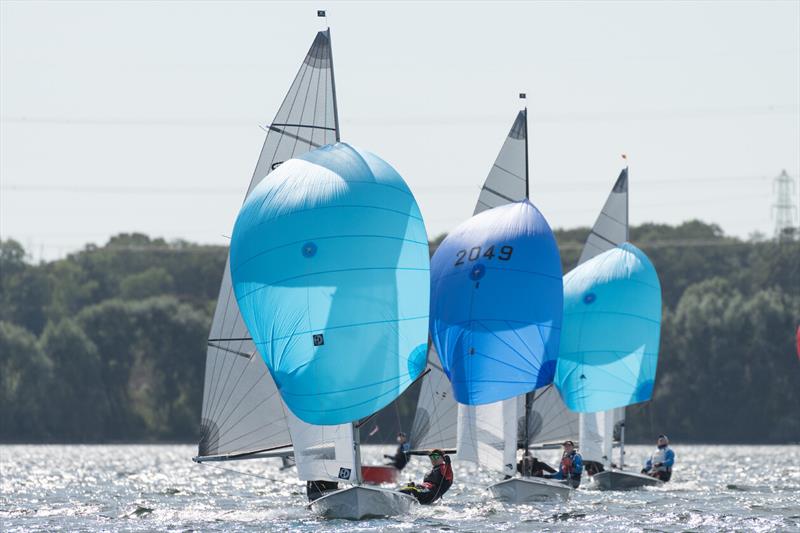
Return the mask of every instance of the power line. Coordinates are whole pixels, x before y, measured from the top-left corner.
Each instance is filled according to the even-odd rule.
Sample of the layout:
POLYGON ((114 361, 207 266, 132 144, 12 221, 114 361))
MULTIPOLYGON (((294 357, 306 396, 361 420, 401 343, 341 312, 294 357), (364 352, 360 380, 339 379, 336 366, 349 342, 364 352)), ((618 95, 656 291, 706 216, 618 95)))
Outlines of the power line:
MULTIPOLYGON (((15 192, 48 192, 71 193, 126 194, 193 194, 201 195, 214 194, 242 194, 241 188, 225 187, 168 187, 137 185, 122 185, 118 186, 83 184, 70 184, 72 185, 42 183, 38 184, 7 183, 0 185, 0 190, 15 192)), ((765 181, 770 178, 766 176, 740 176, 736 177, 687 177, 644 180, 638 182, 637 187, 645 187, 649 185, 667 185, 679 183, 715 183, 746 182, 765 181)), ((566 180, 562 178, 556 178, 552 181, 543 179, 539 181, 549 189, 565 188, 570 189, 576 186, 607 186, 607 182, 601 181, 575 180, 566 180)), ((458 190, 474 190, 477 186, 469 185, 461 185, 443 186, 414 186, 414 190, 452 192, 458 190)))

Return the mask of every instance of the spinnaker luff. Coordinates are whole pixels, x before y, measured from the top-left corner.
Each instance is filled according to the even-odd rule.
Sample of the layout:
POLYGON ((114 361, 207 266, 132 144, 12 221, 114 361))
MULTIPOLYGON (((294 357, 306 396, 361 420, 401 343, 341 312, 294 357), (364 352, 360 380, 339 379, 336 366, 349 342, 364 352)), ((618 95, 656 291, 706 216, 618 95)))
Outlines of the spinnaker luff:
POLYGON ((354 421, 377 412, 403 392, 422 371, 426 362, 430 272, 426 230, 416 201, 398 172, 377 156, 344 143, 325 146, 283 163, 250 193, 237 219, 231 241, 231 274, 239 308, 256 345, 272 375, 288 408, 304 422, 319 425, 333 425, 354 421))

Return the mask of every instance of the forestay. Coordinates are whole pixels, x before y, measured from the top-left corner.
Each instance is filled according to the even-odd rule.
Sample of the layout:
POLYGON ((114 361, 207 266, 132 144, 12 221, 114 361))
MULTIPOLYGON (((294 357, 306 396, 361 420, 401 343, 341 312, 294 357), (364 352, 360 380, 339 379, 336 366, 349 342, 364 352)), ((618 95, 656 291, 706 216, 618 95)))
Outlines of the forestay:
POLYGON ((337 142, 285 162, 251 192, 236 221, 231 244, 231 271, 237 300, 246 323, 289 409, 304 422, 319 425, 341 424, 369 416, 391 402, 413 382, 425 368, 430 280, 427 235, 417 203, 400 175, 377 155, 337 142))
MULTIPOLYGON (((206 361, 199 452, 199 458, 218 455, 228 458, 249 456, 253 452, 288 446, 290 441, 283 405, 271 376, 260 358, 243 321, 233 293, 229 259, 225 267, 209 337, 206 361)), ((329 30, 317 34, 274 120, 266 127, 267 135, 248 189, 248 194, 280 163, 315 147, 335 142, 339 138, 329 30)))

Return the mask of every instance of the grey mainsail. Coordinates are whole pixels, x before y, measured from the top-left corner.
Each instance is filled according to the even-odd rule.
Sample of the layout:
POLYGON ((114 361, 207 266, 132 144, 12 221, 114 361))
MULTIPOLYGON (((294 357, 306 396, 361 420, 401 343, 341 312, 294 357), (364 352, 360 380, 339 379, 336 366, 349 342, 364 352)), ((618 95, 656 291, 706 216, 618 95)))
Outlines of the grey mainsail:
POLYGON ((474 214, 496 207, 525 199, 528 195, 527 109, 523 109, 519 112, 499 153, 486 179, 479 195, 474 214))
POLYGON ((628 240, 628 167, 622 170, 605 203, 587 239, 578 262, 578 265, 628 240))
MULTIPOLYGON (((232 287, 228 260, 223 276, 208 341, 198 459, 237 459, 275 450, 288 449, 291 444, 285 408, 276 387, 243 322, 232 287)), ((330 38, 330 30, 318 32, 274 120, 266 127, 267 133, 247 194, 282 162, 316 148, 339 140, 338 118, 330 38)))
MULTIPOLYGON (((561 444, 565 440, 575 440, 579 434, 578 421, 578 415, 567 408, 562 400, 557 388, 551 384, 533 393, 527 415, 520 417, 518 424, 519 448, 524 449, 529 446, 540 447, 557 444, 561 444), (527 443, 524 439, 527 434, 527 443), (528 427, 524 427, 527 421, 528 427)), ((520 395, 519 399, 521 404, 520 413, 524 413, 525 397, 520 395)))
POLYGON ((409 439, 412 448, 418 450, 438 448, 443 449, 454 449, 456 445, 457 416, 458 412, 457 404, 454 398, 449 380, 443 370, 433 343, 429 343, 427 366, 428 374, 422 379, 416 412, 409 439))

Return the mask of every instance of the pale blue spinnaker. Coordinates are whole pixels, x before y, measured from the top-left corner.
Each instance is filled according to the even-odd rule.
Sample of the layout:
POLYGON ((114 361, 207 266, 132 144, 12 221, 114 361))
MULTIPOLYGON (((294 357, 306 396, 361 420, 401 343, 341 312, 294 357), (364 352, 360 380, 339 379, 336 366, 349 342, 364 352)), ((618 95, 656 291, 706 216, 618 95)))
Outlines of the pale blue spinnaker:
POLYGON ((344 143, 330 144, 283 163, 249 195, 236 221, 231 244, 231 271, 236 298, 249 332, 266 363, 288 408, 304 422, 319 425, 343 424, 374 414, 401 394, 421 373, 426 364, 430 269, 426 231, 417 203, 399 173, 377 156, 344 143))
POLYGON ((630 243, 625 242, 586 261, 567 274, 564 279, 564 315, 560 351, 555 380, 564 401, 571 410, 586 413, 598 412, 646 401, 651 399, 656 372, 661 320, 661 288, 655 268, 645 254, 630 243))

